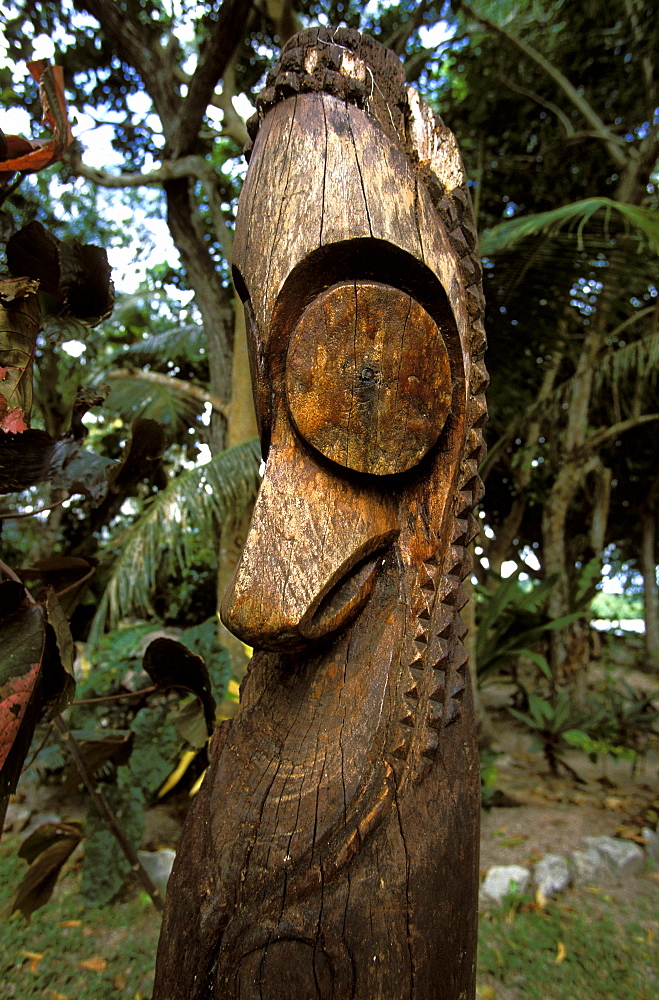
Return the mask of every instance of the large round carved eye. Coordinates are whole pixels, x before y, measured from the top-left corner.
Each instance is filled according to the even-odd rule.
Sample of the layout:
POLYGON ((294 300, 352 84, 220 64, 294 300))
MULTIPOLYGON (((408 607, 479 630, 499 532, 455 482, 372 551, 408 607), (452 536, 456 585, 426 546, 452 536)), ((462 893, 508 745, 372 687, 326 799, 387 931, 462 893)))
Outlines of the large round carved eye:
POLYGON ((303 312, 292 333, 289 344, 286 371, 286 387, 289 411, 301 436, 326 457, 347 468, 376 475, 401 473, 416 465, 438 439, 450 409, 452 385, 447 347, 436 323, 417 301, 397 288, 373 282, 361 281, 337 284, 319 295, 303 312))

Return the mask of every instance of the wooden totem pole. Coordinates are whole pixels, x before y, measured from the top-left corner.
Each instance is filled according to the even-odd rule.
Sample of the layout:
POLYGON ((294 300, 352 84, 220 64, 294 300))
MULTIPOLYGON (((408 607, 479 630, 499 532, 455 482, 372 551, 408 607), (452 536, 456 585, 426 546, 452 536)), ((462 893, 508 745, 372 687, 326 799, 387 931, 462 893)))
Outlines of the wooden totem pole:
POLYGON ((409 86, 396 55, 350 29, 309 29, 288 41, 257 102, 250 167, 239 205, 234 256, 235 281, 245 305, 257 408, 266 467, 246 547, 222 607, 223 622, 255 650, 237 717, 214 733, 209 771, 187 821, 168 891, 153 1000, 455 1000, 473 998, 478 871, 479 768, 461 610, 466 600, 461 584, 470 567, 467 546, 477 532, 472 510, 483 490, 478 475, 485 418, 481 271, 465 176, 454 137, 409 86))

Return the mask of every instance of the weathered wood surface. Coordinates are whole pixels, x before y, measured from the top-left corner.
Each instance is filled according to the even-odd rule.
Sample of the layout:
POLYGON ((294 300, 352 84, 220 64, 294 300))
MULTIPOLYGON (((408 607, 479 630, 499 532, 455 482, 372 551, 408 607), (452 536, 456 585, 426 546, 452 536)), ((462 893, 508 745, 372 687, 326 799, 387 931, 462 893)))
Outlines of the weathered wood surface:
POLYGON ((479 767, 460 610, 475 524, 471 510, 482 494, 477 468, 483 453, 485 368, 480 265, 464 175, 453 136, 405 84, 400 61, 372 40, 345 29, 314 29, 290 39, 259 100, 250 167, 239 206, 234 255, 236 283, 245 302, 257 409, 266 465, 247 543, 221 612, 226 625, 256 649, 236 719, 215 731, 211 766, 185 827, 168 893, 153 1000, 432 1000, 473 998, 478 870, 479 767))

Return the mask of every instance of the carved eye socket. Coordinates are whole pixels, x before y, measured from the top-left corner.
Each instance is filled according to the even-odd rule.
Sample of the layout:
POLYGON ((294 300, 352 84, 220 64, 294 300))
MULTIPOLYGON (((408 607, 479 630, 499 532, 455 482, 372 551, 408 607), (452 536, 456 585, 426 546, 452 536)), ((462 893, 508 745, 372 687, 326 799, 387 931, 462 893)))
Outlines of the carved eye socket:
POLYGON ((449 356, 440 329, 423 307, 411 296, 391 286, 365 281, 337 284, 319 295, 303 312, 291 334, 287 356, 286 387, 289 412, 301 436, 326 457, 347 468, 376 475, 402 473, 417 464, 438 439, 450 409, 452 390, 449 356))

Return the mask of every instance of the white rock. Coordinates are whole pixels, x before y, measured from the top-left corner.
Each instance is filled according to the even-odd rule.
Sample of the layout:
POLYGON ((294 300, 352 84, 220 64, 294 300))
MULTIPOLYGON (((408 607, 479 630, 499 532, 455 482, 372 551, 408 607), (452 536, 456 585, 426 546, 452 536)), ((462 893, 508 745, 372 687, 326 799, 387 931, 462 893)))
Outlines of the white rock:
POLYGON ((10 802, 7 807, 6 812, 4 826, 5 832, 13 831, 17 833, 22 831, 26 827, 32 811, 27 807, 19 803, 14 803, 10 802))
POLYGON ((566 889, 570 882, 570 870, 567 862, 564 857, 552 854, 548 854, 535 864, 533 871, 533 878, 536 885, 545 897, 551 896, 566 889))
POLYGON ((140 861, 152 881, 163 897, 165 896, 167 884, 176 854, 176 852, 171 849, 164 848, 154 852, 140 851, 137 852, 140 861))
POLYGON ((645 848, 647 855, 655 861, 659 862, 659 835, 649 828, 643 828, 642 833, 646 841, 645 848))
POLYGON ((521 894, 527 890, 530 882, 530 873, 528 869, 519 865, 510 865, 508 866, 494 866, 489 870, 481 887, 481 892, 485 898, 499 902, 507 895, 513 892, 521 894))
POLYGON ((584 850, 573 850, 570 855, 570 866, 572 870, 572 878, 575 883, 592 883, 609 876, 610 871, 603 857, 594 849, 584 850))
POLYGON ((635 875, 643 870, 645 861, 644 853, 640 846, 633 842, 604 836, 584 837, 583 842, 587 848, 597 851, 614 874, 629 876, 635 875))

